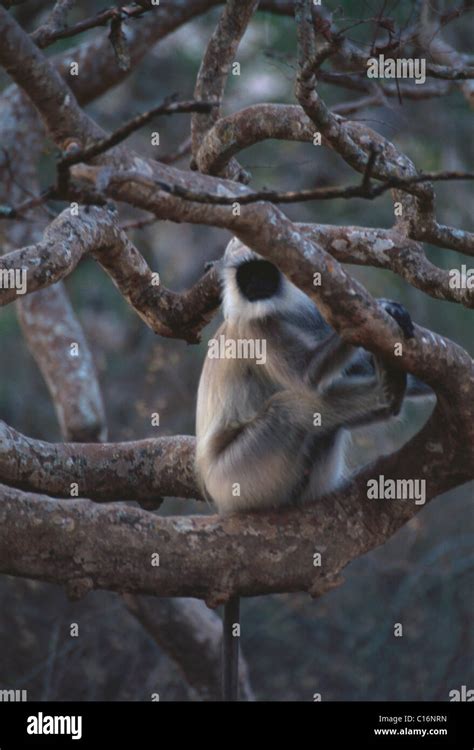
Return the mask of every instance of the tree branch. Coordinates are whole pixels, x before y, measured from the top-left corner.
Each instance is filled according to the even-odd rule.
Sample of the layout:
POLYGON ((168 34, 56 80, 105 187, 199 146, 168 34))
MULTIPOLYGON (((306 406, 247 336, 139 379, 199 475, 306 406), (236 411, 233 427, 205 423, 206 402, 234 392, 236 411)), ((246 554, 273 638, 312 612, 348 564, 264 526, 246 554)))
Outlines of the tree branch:
POLYGON ((452 284, 450 273, 434 265, 426 256, 421 244, 413 241, 396 229, 384 229, 355 226, 351 227, 310 224, 298 224, 299 228, 340 262, 386 269, 398 275, 414 287, 435 298, 459 303, 469 308, 474 306, 473 289, 458 288, 452 284))
MULTIPOLYGON (((193 114, 191 120, 192 155, 197 155, 202 139, 207 132, 218 119, 220 115, 220 108, 228 75, 241 39, 258 4, 258 0, 228 0, 212 35, 202 60, 198 74, 194 92, 195 98, 206 101, 214 101, 220 105, 206 115, 193 114)), ((249 180, 235 161, 229 168, 228 175, 245 182, 249 180)))
POLYGON ((71 595, 80 596, 95 588, 163 596, 191 596, 204 599, 212 607, 224 602, 232 595, 252 596, 283 592, 308 591, 316 597, 341 583, 340 573, 350 561, 383 543, 420 510, 421 506, 407 500, 371 500, 367 498, 367 480, 379 475, 393 479, 418 477, 426 480, 426 500, 472 477, 472 444, 460 443, 457 427, 439 408, 422 431, 396 454, 380 459, 377 464, 361 472, 349 486, 309 507, 219 518, 215 516, 169 517, 163 518, 132 507, 95 505, 85 500, 59 501, 5 487, 1 488, 0 511, 0 572, 65 585, 71 595), (314 552, 322 553, 321 567, 314 567, 314 552), (159 556, 159 566, 153 564, 153 556, 159 556))
POLYGON ((70 10, 75 4, 76 0, 57 0, 46 21, 31 34, 31 37, 40 48, 44 48, 57 39, 72 35, 69 33, 71 29, 67 27, 67 17, 70 10))
POLYGON ((20 489, 47 494, 51 496, 71 499, 71 483, 77 484, 79 495, 100 503, 120 500, 137 502, 146 507, 158 507, 163 496, 174 496, 201 499, 194 477, 194 438, 186 436, 148 439, 115 444, 67 443, 54 444, 26 437, 0 421, 0 482, 20 489))
POLYGON ((0 49, 0 63, 17 84, 24 90, 40 113, 47 127, 58 146, 62 151, 69 138, 89 140, 101 138, 102 132, 87 116, 78 105, 73 93, 59 74, 5 8, 0 5, 0 34, 2 38, 0 49))
POLYGON ((27 343, 44 377, 53 402, 61 432, 65 440, 92 442, 105 440, 107 436, 103 401, 92 356, 83 331, 75 315, 63 286, 58 284, 21 299, 18 311, 19 320, 27 343), (71 356, 71 343, 77 344, 77 356, 71 356))
MULTIPOLYGON (((66 440, 85 440, 94 441, 106 438, 104 407, 92 357, 80 324, 74 314, 62 284, 58 283, 32 295, 17 298, 17 313, 28 347, 42 373, 51 395, 63 436, 66 440), (70 342, 78 342, 80 357, 70 357, 70 342)), ((16 86, 11 86, 2 94, 0 112, 0 140, 3 148, 0 157, 0 202, 18 204, 27 196, 39 192, 36 168, 42 143, 42 130, 36 110, 16 86)), ((29 210, 26 215, 29 221, 2 222, 0 233, 3 252, 39 241, 46 217, 43 210, 29 210)))
MULTIPOLYGON (((209 320, 219 303, 218 291, 216 282, 217 268, 212 269, 189 291, 174 294, 162 286, 157 275, 152 272, 144 259, 118 225, 116 214, 106 209, 95 207, 78 209, 78 216, 74 215, 70 209, 64 210, 46 230, 42 242, 10 253, 0 258, 0 270, 8 274, 21 269, 27 273, 27 294, 41 289, 67 276, 74 269, 85 254, 91 253, 112 279, 127 301, 154 332, 167 337, 181 338, 190 343, 197 343, 202 328, 209 320)), ((17 289, 12 285, 0 289, 0 306, 17 299, 17 289)))

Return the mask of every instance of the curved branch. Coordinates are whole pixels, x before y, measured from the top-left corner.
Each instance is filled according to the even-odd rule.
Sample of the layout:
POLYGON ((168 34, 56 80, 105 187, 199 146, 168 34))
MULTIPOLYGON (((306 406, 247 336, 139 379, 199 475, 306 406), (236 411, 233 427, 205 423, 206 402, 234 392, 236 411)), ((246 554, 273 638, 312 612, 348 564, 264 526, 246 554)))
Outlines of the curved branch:
MULTIPOLYGON (((215 101, 221 103, 230 68, 235 56, 239 43, 258 4, 258 0, 228 0, 211 37, 201 62, 194 91, 194 98, 205 101, 215 101)), ((202 139, 206 133, 218 119, 220 115, 220 106, 215 108, 208 114, 193 114, 191 120, 192 154, 196 156, 202 139)), ((242 170, 236 162, 229 169, 229 176, 242 177, 242 170)))
MULTIPOLYGON (((201 329, 208 322, 219 302, 216 267, 207 273, 194 287, 184 293, 173 293, 160 285, 158 276, 154 275, 141 255, 118 225, 115 213, 98 207, 79 208, 77 217, 69 208, 62 212, 45 231, 43 241, 10 253, 0 258, 0 270, 7 274, 20 269, 27 273, 27 293, 44 288, 68 275, 77 265, 83 256, 88 253, 92 254, 110 276, 125 298, 152 330, 164 336, 183 339, 191 343, 198 341, 201 329)), ((0 289, 0 306, 16 299, 18 293, 14 285, 0 289)))
MULTIPOLYGON (((306 114, 301 106, 273 103, 261 103, 244 108, 226 117, 220 118, 204 137, 196 157, 197 166, 201 172, 214 175, 224 175, 226 166, 234 154, 263 140, 272 139, 304 142, 313 140, 316 130, 314 124, 306 114)), ((348 114, 379 101, 378 97, 372 96, 335 106, 332 111, 336 114, 348 114)), ((326 140, 324 145, 330 145, 326 140)))
POLYGON ((250 106, 217 121, 204 137, 196 155, 196 162, 199 170, 205 173, 214 175, 225 174, 225 168, 234 154, 260 141, 271 138, 280 140, 303 141, 311 141, 315 132, 315 126, 300 106, 279 104, 259 104, 250 106))

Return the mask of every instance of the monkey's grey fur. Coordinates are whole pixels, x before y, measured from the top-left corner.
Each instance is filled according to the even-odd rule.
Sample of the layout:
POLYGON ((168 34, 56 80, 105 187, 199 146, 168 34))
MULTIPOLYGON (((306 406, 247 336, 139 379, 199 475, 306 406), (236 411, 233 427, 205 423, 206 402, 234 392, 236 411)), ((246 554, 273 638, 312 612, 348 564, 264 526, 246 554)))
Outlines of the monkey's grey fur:
MULTIPOLYGON (((200 380, 197 405, 197 472, 204 494, 213 501, 221 513, 278 507, 287 504, 313 501, 339 486, 346 476, 345 447, 348 428, 386 419, 399 413, 406 390, 406 375, 388 366, 365 351, 346 344, 323 319, 314 303, 271 264, 234 238, 226 249, 222 279, 224 322, 215 335, 235 340, 266 340, 266 363, 260 364, 254 359, 206 359, 200 380)), ((399 304, 382 300, 383 307, 397 320, 405 337, 412 336, 413 328, 408 314, 399 304)))

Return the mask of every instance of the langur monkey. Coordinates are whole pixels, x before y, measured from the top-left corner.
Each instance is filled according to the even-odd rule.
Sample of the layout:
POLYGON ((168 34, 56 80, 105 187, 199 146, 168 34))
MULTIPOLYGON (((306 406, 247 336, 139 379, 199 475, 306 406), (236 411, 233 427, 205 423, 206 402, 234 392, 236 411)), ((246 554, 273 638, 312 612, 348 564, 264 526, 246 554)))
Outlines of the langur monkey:
MULTIPOLYGON (((339 487, 346 477, 345 448, 349 428, 384 420, 399 413, 406 391, 406 374, 365 351, 349 345, 327 324, 310 298, 286 278, 277 267, 234 238, 228 245, 224 256, 222 277, 224 322, 215 335, 215 340, 224 344, 221 354, 227 353, 225 342, 244 342, 240 350, 242 358, 206 357, 198 390, 196 424, 196 471, 204 497, 214 502, 220 514, 268 509, 311 502, 339 487), (259 359, 251 344, 261 342, 259 359)), ((413 327, 409 314, 400 304, 386 300, 378 300, 397 322, 404 337, 413 337, 413 327)), ((237 672, 235 655, 224 656, 224 693, 227 700, 236 696, 237 672)), ((224 631, 227 625, 238 612, 238 600, 231 600, 224 616, 224 631)))

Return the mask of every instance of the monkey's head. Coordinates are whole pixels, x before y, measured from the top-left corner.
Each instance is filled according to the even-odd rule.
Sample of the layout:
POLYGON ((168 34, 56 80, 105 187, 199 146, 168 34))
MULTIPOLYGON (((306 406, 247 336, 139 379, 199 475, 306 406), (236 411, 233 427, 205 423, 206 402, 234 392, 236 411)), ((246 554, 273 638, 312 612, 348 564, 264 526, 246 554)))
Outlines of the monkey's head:
POLYGON ((225 319, 233 319, 248 320, 261 318, 292 311, 298 308, 312 303, 302 292, 285 277, 275 265, 258 254, 242 243, 236 237, 229 242, 225 252, 222 276, 223 290, 223 310, 225 319))

